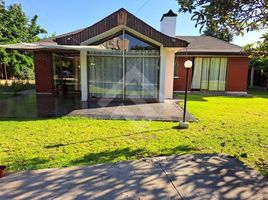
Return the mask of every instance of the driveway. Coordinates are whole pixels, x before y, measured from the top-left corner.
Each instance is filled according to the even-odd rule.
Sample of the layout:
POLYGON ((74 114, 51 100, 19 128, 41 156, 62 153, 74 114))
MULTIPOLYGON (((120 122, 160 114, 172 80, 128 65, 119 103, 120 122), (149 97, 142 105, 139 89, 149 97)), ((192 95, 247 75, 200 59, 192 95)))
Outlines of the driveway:
POLYGON ((183 156, 169 157, 153 158, 130 162, 126 162, 104 165, 98 165, 86 167, 74 167, 59 169, 51 169, 23 172, 14 173, 0 179, 0 199, 6 200, 13 199, 96 199, 104 200, 121 199, 194 199, 198 200, 215 199, 268 199, 268 188, 267 179, 245 166, 237 160, 224 155, 181 155, 183 156))

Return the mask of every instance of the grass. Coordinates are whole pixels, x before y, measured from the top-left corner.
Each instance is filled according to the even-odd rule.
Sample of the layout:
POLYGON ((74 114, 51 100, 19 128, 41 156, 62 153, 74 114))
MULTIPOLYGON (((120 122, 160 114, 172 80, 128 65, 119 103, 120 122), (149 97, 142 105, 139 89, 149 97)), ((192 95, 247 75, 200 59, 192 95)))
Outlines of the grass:
POLYGON ((188 153, 225 153, 236 157, 249 166, 260 171, 263 175, 268 175, 268 92, 257 92, 255 97, 232 97, 214 96, 190 95, 190 100, 188 106, 190 112, 199 119, 199 123, 192 123, 189 129, 183 130, 177 130, 175 127, 179 124, 171 122, 155 122, 141 121, 99 120, 80 118, 72 118, 66 117, 57 119, 30 121, 0 121, 0 165, 7 165, 10 171, 14 171, 56 167, 61 167, 77 165, 89 165, 99 163, 107 163, 128 160, 138 159, 144 157, 164 155, 176 155, 188 153))

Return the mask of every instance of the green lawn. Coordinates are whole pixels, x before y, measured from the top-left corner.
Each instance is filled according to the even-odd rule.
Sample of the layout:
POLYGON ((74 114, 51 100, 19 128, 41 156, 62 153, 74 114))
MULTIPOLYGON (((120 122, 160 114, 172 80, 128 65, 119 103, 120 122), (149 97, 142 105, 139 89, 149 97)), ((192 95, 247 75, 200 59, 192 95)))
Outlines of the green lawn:
POLYGON ((178 130, 174 128, 179 124, 175 123, 138 121, 122 121, 98 120, 79 118, 64 118, 47 120, 27 121, 0 121, 0 165, 7 165, 10 171, 14 171, 28 169, 35 169, 53 167, 62 167, 74 165, 85 165, 137 159, 144 157, 160 155, 168 155, 190 153, 225 153, 236 157, 249 166, 254 168, 260 171, 264 174, 268 175, 268 92, 254 92, 256 96, 252 98, 242 97, 225 97, 217 96, 213 97, 197 95, 190 95, 190 99, 188 107, 190 112, 198 118, 199 123, 192 123, 189 129, 185 130, 178 130))

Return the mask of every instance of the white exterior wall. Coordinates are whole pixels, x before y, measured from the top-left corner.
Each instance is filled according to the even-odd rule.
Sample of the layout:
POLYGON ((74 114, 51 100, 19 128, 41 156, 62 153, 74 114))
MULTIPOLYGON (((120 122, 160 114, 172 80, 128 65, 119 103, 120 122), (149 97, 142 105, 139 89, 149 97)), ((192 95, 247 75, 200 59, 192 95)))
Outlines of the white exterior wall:
MULTIPOLYGON (((160 82, 159 80, 160 86, 160 90, 159 101, 162 102, 166 99, 172 99, 173 97, 173 92, 174 74, 175 56, 175 52, 179 50, 178 49, 166 48, 161 47, 161 56, 160 77, 160 82)), ((177 17, 175 16, 167 16, 162 19, 161 24, 161 31, 162 33, 171 37, 176 37, 176 27, 177 17)))
POLYGON ((80 51, 80 68, 81 66, 80 70, 81 76, 80 75, 81 79, 81 101, 87 101, 88 99, 88 81, 87 64, 87 51, 80 51))
POLYGON ((165 34, 166 35, 173 37, 177 36, 176 35, 176 25, 177 17, 173 16, 174 17, 164 17, 162 21, 161 22, 161 32, 165 34))
POLYGON ((175 52, 172 50, 167 50, 166 56, 166 60, 165 79, 165 99, 173 99, 173 95, 174 79, 174 74, 175 56, 175 52))
POLYGON ((167 53, 166 48, 161 47, 160 50, 160 57, 161 61, 160 64, 160 69, 159 86, 159 102, 164 102, 165 98, 165 79, 166 63, 166 55, 167 53))
POLYGON ((174 74, 175 56, 175 52, 177 52, 173 49, 165 48, 161 48, 161 57, 160 76, 160 80, 159 82, 160 86, 159 101, 162 102, 166 99, 173 99, 173 92, 174 74))

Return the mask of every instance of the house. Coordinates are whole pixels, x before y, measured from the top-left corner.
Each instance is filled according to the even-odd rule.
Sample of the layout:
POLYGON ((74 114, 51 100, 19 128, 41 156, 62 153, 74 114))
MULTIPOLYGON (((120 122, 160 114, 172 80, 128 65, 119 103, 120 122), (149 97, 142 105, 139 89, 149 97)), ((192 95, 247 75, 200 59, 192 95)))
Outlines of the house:
POLYGON ((37 93, 49 94, 74 93, 81 94, 81 100, 85 101, 103 98, 124 100, 131 99, 142 99, 162 102, 166 99, 173 99, 174 92, 185 91, 186 71, 183 64, 187 60, 192 60, 193 66, 190 72, 189 90, 244 94, 247 92, 248 58, 242 51, 241 47, 215 38, 204 36, 176 36, 176 25, 177 15, 171 11, 163 15, 161 22, 161 32, 155 29, 124 9, 120 9, 92 26, 61 35, 51 39, 32 44, 25 44, 3 45, 3 47, 34 52, 36 88, 37 93))

